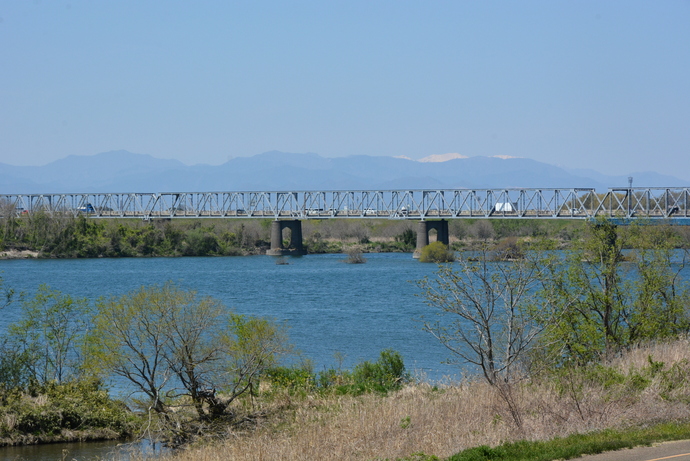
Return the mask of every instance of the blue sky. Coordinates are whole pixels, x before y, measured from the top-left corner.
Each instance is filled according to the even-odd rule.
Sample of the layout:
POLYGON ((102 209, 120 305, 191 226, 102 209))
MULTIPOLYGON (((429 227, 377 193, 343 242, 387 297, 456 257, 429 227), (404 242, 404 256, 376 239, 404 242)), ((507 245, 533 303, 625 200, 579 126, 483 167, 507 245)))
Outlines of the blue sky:
POLYGON ((40 165, 70 155, 88 155, 120 149, 194 163, 220 164, 232 157, 254 155, 265 151, 314 152, 327 157, 358 155, 406 156, 415 159, 443 153, 520 156, 572 168, 590 168, 613 175, 649 170, 690 179, 690 1, 358 1, 119 1, 0 0, 0 162, 18 165, 40 165))

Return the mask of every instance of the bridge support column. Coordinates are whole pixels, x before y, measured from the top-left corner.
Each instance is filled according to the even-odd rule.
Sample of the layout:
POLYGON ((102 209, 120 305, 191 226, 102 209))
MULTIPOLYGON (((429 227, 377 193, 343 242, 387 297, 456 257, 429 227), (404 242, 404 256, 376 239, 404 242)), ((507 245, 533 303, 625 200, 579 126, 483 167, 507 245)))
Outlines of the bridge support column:
POLYGON ((449 238, 448 221, 444 220, 438 221, 419 221, 417 229, 417 239, 416 248, 413 254, 413 258, 417 259, 420 257, 422 248, 429 244, 429 231, 433 229, 437 230, 437 240, 449 246, 449 238))
POLYGON ((305 253, 304 250, 302 238, 302 230, 301 221, 297 220, 293 220, 281 221, 277 220, 272 222, 271 227, 271 245, 266 254, 274 256, 291 255, 301 255, 305 253), (291 232, 290 244, 289 248, 285 248, 283 242, 282 233, 285 228, 289 228, 291 232))

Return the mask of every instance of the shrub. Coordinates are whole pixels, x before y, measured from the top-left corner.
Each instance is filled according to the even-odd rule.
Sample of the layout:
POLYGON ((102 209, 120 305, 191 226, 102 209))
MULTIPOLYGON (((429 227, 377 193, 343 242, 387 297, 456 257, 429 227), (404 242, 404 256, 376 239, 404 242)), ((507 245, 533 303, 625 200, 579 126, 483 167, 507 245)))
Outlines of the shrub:
POLYGON ((403 248, 410 250, 414 250, 416 243, 416 239, 417 237, 415 232, 411 229, 407 227, 402 233, 395 236, 395 241, 401 244, 403 248))
POLYGON ((64 430, 94 431, 102 434, 101 429, 111 430, 115 436, 123 437, 133 433, 135 419, 124 404, 110 398, 99 380, 83 379, 60 384, 52 382, 41 385, 34 383, 31 390, 32 397, 18 390, 12 393, 4 392, 4 401, 0 409, 0 413, 3 417, 0 427, 0 435, 5 437, 23 434, 31 434, 39 436, 60 434, 64 430))
POLYGON ((455 256, 453 251, 449 249, 446 245, 439 241, 436 241, 422 248, 419 260, 422 262, 434 262, 436 263, 451 262, 455 260, 455 256))
POLYGON ((286 389, 292 392, 297 391, 312 391, 316 386, 316 375, 313 371, 311 364, 307 363, 289 367, 281 366, 277 367, 273 367, 265 371, 263 376, 266 381, 270 382, 273 386, 286 389))
POLYGON ((362 264, 366 262, 366 258, 362 257, 362 246, 356 245, 348 248, 347 252, 348 258, 344 261, 350 264, 362 264))
POLYGON ((375 362, 364 361, 356 365, 352 371, 330 368, 315 374, 309 363, 291 367, 274 367, 266 371, 262 376, 273 386, 288 390, 291 394, 316 391, 325 393, 332 392, 343 395, 358 395, 369 392, 387 393, 389 391, 400 389, 405 383, 409 382, 409 375, 406 371, 402 355, 398 352, 391 349, 381 351, 379 359, 375 362))
POLYGON ((515 260, 524 258, 525 255, 522 246, 516 237, 506 237, 499 242, 494 248, 495 254, 495 260, 515 260))
POLYGON ((373 363, 366 361, 356 365, 353 371, 353 377, 355 386, 382 392, 399 389, 404 383, 409 381, 409 377, 405 371, 404 361, 400 353, 391 349, 381 350, 380 357, 377 362, 373 363))

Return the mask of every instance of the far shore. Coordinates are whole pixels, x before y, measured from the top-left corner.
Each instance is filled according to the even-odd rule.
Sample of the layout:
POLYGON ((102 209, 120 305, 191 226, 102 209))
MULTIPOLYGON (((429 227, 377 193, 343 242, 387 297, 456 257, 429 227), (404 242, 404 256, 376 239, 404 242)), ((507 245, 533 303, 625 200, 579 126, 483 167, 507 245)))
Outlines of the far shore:
POLYGON ((0 252, 0 259, 22 259, 39 258, 39 252, 31 250, 19 250, 11 249, 0 252))

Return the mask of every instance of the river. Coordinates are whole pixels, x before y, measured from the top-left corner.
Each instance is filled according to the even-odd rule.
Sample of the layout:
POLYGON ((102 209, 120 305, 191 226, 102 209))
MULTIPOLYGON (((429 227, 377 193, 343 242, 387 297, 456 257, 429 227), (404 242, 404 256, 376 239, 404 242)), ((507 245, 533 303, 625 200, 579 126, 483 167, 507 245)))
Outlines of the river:
MULTIPOLYGON (((417 295, 420 291, 414 282, 437 271, 436 265, 419 263, 408 254, 398 253, 365 254, 366 264, 346 264, 341 254, 312 255, 286 258, 287 265, 276 264, 276 258, 268 256, 224 257, 146 258, 43 260, 0 260, 0 274, 6 287, 32 295, 41 283, 70 295, 94 300, 104 296, 120 295, 139 288, 172 280, 181 286, 218 299, 237 313, 270 317, 287 324, 291 341, 304 357, 314 362, 316 371, 329 367, 350 367, 362 360, 376 360, 381 350, 392 347, 403 355, 408 370, 433 380, 457 374, 458 369, 442 363, 448 356, 447 351, 429 334, 420 330, 419 316, 434 313, 417 295)), ((0 328, 18 319, 19 305, 15 303, 6 309, 0 319, 0 328)))

